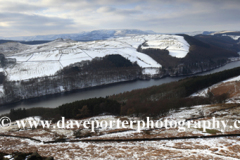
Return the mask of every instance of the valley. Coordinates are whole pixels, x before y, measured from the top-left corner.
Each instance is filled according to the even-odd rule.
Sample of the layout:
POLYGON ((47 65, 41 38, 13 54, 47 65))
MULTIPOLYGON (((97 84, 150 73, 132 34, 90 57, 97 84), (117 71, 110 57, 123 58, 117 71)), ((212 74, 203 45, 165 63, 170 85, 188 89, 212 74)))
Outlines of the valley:
MULTIPOLYGON (((216 59, 221 58, 227 62, 219 63, 220 66, 229 63, 224 66, 200 76, 194 76, 192 72, 188 78, 178 76, 171 74, 171 66, 176 66, 180 62, 188 62, 196 57, 187 58, 186 50, 191 50, 191 46, 187 48, 186 42, 178 41, 179 37, 169 36, 166 41, 166 36, 155 37, 151 35, 156 41, 149 40, 149 44, 144 41, 138 46, 139 39, 133 42, 131 38, 127 39, 119 38, 119 42, 111 40, 112 47, 106 49, 107 43, 101 42, 86 42, 89 44, 83 47, 83 42, 75 42, 67 40, 60 40, 49 42, 54 45, 54 50, 48 45, 27 46, 19 44, 15 47, 7 45, 2 71, 11 74, 6 76, 2 84, 1 97, 8 96, 9 100, 14 97, 16 101, 24 99, 68 91, 75 89, 97 86, 124 81, 140 79, 151 79, 147 81, 139 81, 120 84, 118 89, 113 85, 112 91, 104 93, 99 88, 82 91, 83 101, 77 94, 75 102, 62 100, 56 109, 56 100, 52 102, 55 106, 51 107, 44 105, 44 107, 11 109, 9 114, 4 114, 13 120, 9 128, 0 128, 0 156, 9 159, 15 156, 22 156, 26 158, 30 156, 38 156, 59 159, 72 159, 83 158, 90 159, 143 158, 150 157, 154 159, 164 158, 187 159, 239 159, 238 149, 239 145, 239 129, 233 127, 239 116, 239 89, 238 85, 239 77, 239 61, 228 63, 239 59, 233 52, 220 52, 218 58, 213 54, 207 56, 212 56, 212 67, 220 67, 214 64, 216 59), (222 126, 217 128, 213 126, 199 127, 192 125, 188 129, 180 125, 156 128, 141 128, 140 132, 128 125, 124 128, 119 128, 115 125, 97 129, 96 132, 91 132, 91 128, 76 127, 72 128, 56 128, 57 123, 63 116, 68 120, 72 120, 108 122, 117 120, 126 121, 140 121, 147 122, 146 117, 150 117, 153 122, 168 120, 196 123, 208 121, 213 117, 218 121, 227 121, 227 126, 222 126), (169 62, 168 67, 164 69, 165 63, 161 63, 160 59, 153 56, 152 49, 158 56, 162 56, 161 52, 162 46, 172 44, 172 46, 164 49, 172 55, 164 55, 170 59, 177 55, 181 57, 173 63, 169 62), (18 129, 16 120, 26 121, 51 120, 51 124, 47 129, 39 125, 35 128, 28 126, 18 129), (124 51, 129 49, 126 42, 131 43, 135 55, 124 51), (140 88, 144 89, 133 90, 132 83, 139 84, 135 89, 140 88), (95 94, 98 97, 105 94, 106 98, 94 98, 95 94), (173 76, 155 80, 159 76, 167 76, 173 76), (7 59, 16 59, 16 62, 10 63, 7 59), (110 54, 107 50, 111 50, 115 54, 110 54), (66 45, 74 48, 65 49, 66 45), (135 51, 141 48, 142 53, 135 51), (33 47, 39 47, 39 52, 33 47), (120 43, 124 46, 119 47, 120 43), (153 84, 162 84, 153 86, 153 84), (25 53, 26 49, 29 54, 25 53), (59 68, 55 67, 59 64, 59 68)), ((210 65, 205 65, 208 69, 212 69, 210 65)), ((204 71, 202 64, 200 73, 204 71)), ((217 48, 211 46, 211 51, 217 48)), ((136 122, 132 127, 137 127, 136 122)), ((195 47, 202 48, 195 44, 195 47)))

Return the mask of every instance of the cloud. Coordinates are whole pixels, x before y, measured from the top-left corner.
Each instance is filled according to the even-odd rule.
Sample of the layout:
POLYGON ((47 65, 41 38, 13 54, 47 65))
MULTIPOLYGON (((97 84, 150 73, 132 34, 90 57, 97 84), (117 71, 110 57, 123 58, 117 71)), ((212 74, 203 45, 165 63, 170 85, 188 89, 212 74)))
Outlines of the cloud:
POLYGON ((75 23, 74 22, 73 20, 69 19, 65 19, 53 17, 49 17, 38 15, 31 15, 16 13, 0 13, 0 17, 1 21, 0 26, 2 26, 5 30, 9 30, 9 33, 6 34, 13 36, 17 36, 21 34, 18 33, 23 33, 27 34, 32 33, 41 33, 41 34, 54 32, 56 33, 60 31, 68 30, 73 29, 77 29, 73 27, 75 23))
POLYGON ((176 32, 202 30, 218 30, 229 29, 231 30, 238 29, 240 12, 239 8, 240 4, 240 0, 216 0, 212 1, 206 0, 150 0, 146 1, 142 0, 82 0, 23 0, 19 1, 11 0, 0 0, 0 36, 11 36, 20 35, 24 36, 41 34, 74 33, 87 30, 100 29, 119 29, 130 28, 153 30, 163 33, 164 32, 176 32))
POLYGON ((14 13, 21 12, 33 12, 46 9, 45 7, 33 4, 26 3, 14 1, 0 1, 0 8, 1 12, 16 12, 14 13))
POLYGON ((137 9, 118 9, 111 7, 100 7, 97 11, 97 12, 102 13, 108 13, 112 14, 125 15, 137 14, 141 14, 142 12, 137 9))

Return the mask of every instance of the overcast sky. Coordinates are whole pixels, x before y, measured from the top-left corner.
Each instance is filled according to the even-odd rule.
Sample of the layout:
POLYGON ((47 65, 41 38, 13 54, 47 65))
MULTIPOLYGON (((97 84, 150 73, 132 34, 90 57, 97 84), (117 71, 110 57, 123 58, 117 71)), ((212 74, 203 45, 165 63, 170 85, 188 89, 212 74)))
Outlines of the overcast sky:
POLYGON ((210 31, 225 30, 240 30, 240 0, 144 0, 146 1, 140 0, 0 0, 0 36, 8 37, 11 36, 25 36, 68 33, 78 33, 84 31, 88 31, 100 29, 131 29, 152 30, 161 33, 168 33, 194 31, 202 31, 206 30, 210 31))

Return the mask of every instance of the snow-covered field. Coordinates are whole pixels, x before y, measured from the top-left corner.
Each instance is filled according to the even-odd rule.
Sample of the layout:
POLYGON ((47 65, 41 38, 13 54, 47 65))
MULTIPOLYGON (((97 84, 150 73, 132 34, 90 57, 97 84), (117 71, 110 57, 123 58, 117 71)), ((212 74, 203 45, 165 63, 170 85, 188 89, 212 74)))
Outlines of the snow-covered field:
MULTIPOLYGON (((239 136, 212 138, 199 138, 195 139, 191 138, 187 139, 143 141, 142 139, 147 138, 172 137, 176 137, 196 135, 198 136, 203 135, 207 136, 212 135, 216 131, 216 134, 222 134, 227 133, 231 134, 238 133, 238 129, 227 128, 224 133, 219 132, 220 128, 216 130, 210 127, 208 127, 209 130, 205 133, 198 129, 188 129, 182 133, 178 133, 177 128, 173 129, 168 129, 152 130, 147 134, 135 132, 137 131, 131 130, 113 132, 108 128, 101 133, 104 135, 95 136, 84 138, 81 140, 100 139, 121 139, 142 138, 139 140, 134 141, 116 142, 117 141, 109 142, 105 141, 97 142, 92 141, 84 142, 85 141, 71 142, 43 143, 42 141, 50 141, 55 139, 57 135, 63 135, 71 140, 73 131, 66 129, 41 129, 13 131, 9 131, 6 135, 17 136, 19 137, 0 137, 0 151, 9 154, 15 151, 24 152, 33 152, 37 150, 41 156, 52 156, 56 159, 62 160, 71 159, 150 159, 179 159, 183 160, 192 159, 204 159, 235 160, 240 158, 240 138, 239 136), (24 139, 20 137, 30 137, 41 141, 38 141, 40 142, 29 139, 24 139)), ((193 121, 206 120, 210 115, 216 117, 216 120, 225 120, 229 121, 228 125, 232 124, 233 121, 237 119, 240 113, 239 107, 229 104, 225 106, 213 105, 195 106, 188 108, 181 108, 178 110, 170 112, 162 118, 179 119, 198 118, 193 121)), ((109 115, 105 115, 103 116, 97 116, 90 118, 82 119, 85 120, 112 121, 118 118, 131 119, 134 117, 117 117, 109 115)), ((34 119, 31 116, 28 120, 34 119)), ((114 129, 117 126, 113 126, 114 129)))
POLYGON ((146 46, 142 46, 142 49, 154 48, 155 49, 165 49, 169 51, 169 55, 173 56, 171 57, 183 58, 186 56, 189 51, 189 48, 190 46, 182 36, 178 36, 174 35, 171 36, 167 35, 161 35, 163 36, 159 36, 155 39, 154 39, 151 37, 148 38, 150 39, 146 42, 146 46))
MULTIPOLYGON (((94 130, 96 132, 91 132, 91 128, 85 128, 82 126, 73 125, 76 127, 70 128, 56 128, 57 124, 53 123, 48 128, 47 130, 40 128, 32 130, 29 125, 26 125, 26 128, 19 130, 16 122, 12 122, 11 127, 5 128, 0 129, 0 133, 8 135, 24 137, 29 137, 43 141, 51 141, 55 140, 58 136, 62 136, 67 138, 71 140, 75 140, 76 136, 81 136, 82 139, 132 139, 157 138, 172 137, 209 135, 213 134, 211 131, 215 132, 215 134, 234 133, 232 132, 238 131, 238 128, 232 128, 233 124, 237 118, 240 114, 239 108, 233 104, 219 105, 203 105, 188 107, 184 107, 177 110, 173 110, 164 116, 162 116, 155 120, 150 117, 150 121, 154 121, 154 125, 158 121, 165 123, 165 120, 168 120, 168 128, 158 128, 151 127, 151 122, 148 128, 146 124, 144 128, 141 123, 140 128, 137 121, 143 121, 138 117, 121 116, 119 117, 110 115, 100 116, 90 117, 92 118, 81 119, 82 122, 87 121, 98 121, 100 125, 103 122, 104 127, 97 126, 94 130), (227 121, 227 126, 220 125, 220 127, 206 126, 210 131, 205 132, 202 129, 203 126, 198 127, 194 126, 194 122, 203 121, 207 119, 212 120, 211 118, 208 117, 215 117, 215 121, 227 121), (170 121, 191 121, 192 121, 190 127, 186 122, 184 127, 179 125, 170 127, 170 121), (118 120, 122 121, 128 121, 124 128, 122 127, 122 123, 117 123, 118 120), (79 135, 74 133, 80 128, 81 133, 79 135), (151 128, 153 129, 148 133, 144 133, 151 128), (185 130, 180 131, 179 128, 181 127, 185 130)), ((26 120, 33 120, 33 117, 28 117, 30 118, 23 119, 24 123, 28 124, 26 120)), ((40 118, 38 117, 34 117, 35 120, 40 118)), ((76 120, 70 119, 74 122, 76 120)))
POLYGON ((6 58, 16 58, 17 64, 10 68, 4 68, 8 76, 8 80, 12 81, 29 79, 30 78, 35 78, 45 76, 49 76, 53 75, 58 71, 67 66, 74 63, 85 61, 90 61, 94 58, 99 57, 103 57, 107 55, 112 55, 117 54, 122 56, 131 61, 132 63, 137 62, 138 65, 143 68, 143 74, 152 75, 157 74, 159 70, 162 66, 146 54, 140 53, 136 51, 136 48, 146 41, 149 46, 144 48, 154 48, 165 49, 169 50, 169 54, 174 57, 182 58, 185 57, 189 49, 189 45, 182 36, 168 35, 136 35, 138 36, 126 37, 122 37, 113 39, 96 41, 84 42, 77 42, 70 40, 66 40, 58 39, 54 41, 48 43, 37 45, 26 45, 12 42, 0 45, 0 51, 5 54, 6 58))
POLYGON ((8 74, 7 78, 12 81, 23 80, 39 77, 45 76, 49 76, 53 75, 62 68, 59 62, 57 61, 49 61, 51 62, 45 61, 41 61, 37 62, 21 62, 16 64, 13 68, 7 68, 6 71, 8 74))

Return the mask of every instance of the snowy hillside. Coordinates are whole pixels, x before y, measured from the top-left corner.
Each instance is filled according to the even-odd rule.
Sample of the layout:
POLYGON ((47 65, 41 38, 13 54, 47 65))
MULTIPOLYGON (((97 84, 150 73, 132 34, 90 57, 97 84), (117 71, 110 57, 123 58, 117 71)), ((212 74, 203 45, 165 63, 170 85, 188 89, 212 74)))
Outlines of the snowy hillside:
POLYGON ((142 44, 142 49, 147 49, 151 48, 156 49, 165 49, 169 51, 169 55, 173 56, 171 57, 183 58, 186 56, 189 51, 189 49, 190 45, 187 42, 182 36, 170 35, 162 35, 155 38, 154 39, 150 38, 149 39, 143 46, 142 44))
POLYGON ((23 50, 27 50, 29 47, 26 45, 20 43, 14 42, 6 42, 8 43, 0 44, 0 53, 7 53, 7 54, 19 52, 23 50))

